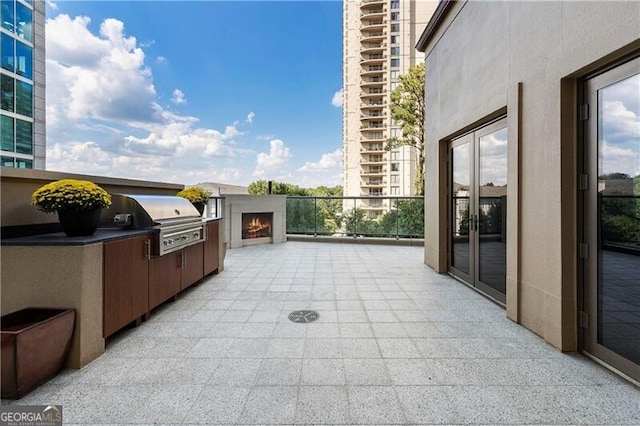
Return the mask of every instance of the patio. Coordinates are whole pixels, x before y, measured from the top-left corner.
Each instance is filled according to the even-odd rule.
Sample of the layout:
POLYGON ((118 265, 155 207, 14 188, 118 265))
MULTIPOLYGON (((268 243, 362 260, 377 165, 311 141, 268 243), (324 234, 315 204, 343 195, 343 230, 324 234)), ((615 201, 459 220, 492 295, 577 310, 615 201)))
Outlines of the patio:
POLYGON ((562 354, 530 332, 505 318, 504 310, 448 276, 437 274, 423 264, 423 247, 415 247, 299 242, 227 250, 226 270, 185 293, 178 301, 163 306, 138 328, 126 330, 109 342, 106 353, 81 371, 68 370, 19 401, 2 403, 35 404, 63 404, 64 423, 275 424, 640 424, 640 390, 579 354, 562 354), (312 308, 320 313, 320 320, 306 325, 288 321, 290 311, 312 308))

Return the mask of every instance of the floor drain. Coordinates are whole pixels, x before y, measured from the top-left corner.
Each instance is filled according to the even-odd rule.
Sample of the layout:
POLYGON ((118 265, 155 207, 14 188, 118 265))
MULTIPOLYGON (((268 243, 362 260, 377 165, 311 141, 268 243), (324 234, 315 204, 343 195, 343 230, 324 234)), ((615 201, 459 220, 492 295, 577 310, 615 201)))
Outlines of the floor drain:
POLYGON ((319 315, 317 311, 303 310, 295 311, 290 313, 288 317, 292 322, 299 323, 307 323, 312 322, 318 319, 319 315))

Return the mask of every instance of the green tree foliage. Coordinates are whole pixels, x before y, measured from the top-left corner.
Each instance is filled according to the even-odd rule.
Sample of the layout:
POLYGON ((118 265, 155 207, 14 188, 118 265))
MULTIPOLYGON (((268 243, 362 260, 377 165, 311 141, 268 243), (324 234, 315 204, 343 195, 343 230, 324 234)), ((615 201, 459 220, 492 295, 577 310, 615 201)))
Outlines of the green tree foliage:
POLYGON ((400 236, 424 237, 425 222, 424 217, 424 199, 409 199, 407 200, 401 200, 398 204, 398 227, 400 236))
POLYGON ((401 237, 422 238, 424 235, 424 201, 421 199, 400 200, 395 207, 397 208, 387 212, 377 219, 368 219, 363 210, 357 208, 347 211, 342 218, 346 234, 352 236, 388 237, 393 238, 397 236, 401 237))
POLYGON ((602 241, 610 243, 616 243, 629 244, 640 246, 640 174, 633 179, 628 175, 620 173, 612 173, 612 174, 600 176, 599 179, 604 180, 629 180, 629 188, 632 188, 633 194, 638 194, 634 197, 610 195, 602 195, 600 203, 601 213, 601 229, 602 241))
POLYGON ((400 146, 411 146, 415 148, 417 156, 416 175, 416 195, 424 195, 424 155, 425 97, 425 67, 424 62, 410 68, 407 74, 399 77, 399 84, 391 94, 391 101, 390 106, 392 119, 401 125, 402 137, 392 137, 387 140, 385 149, 390 150, 400 146))
MULTIPOLYGON (((309 190, 300 187, 296 185, 282 182, 274 182, 272 184, 272 194, 305 196, 310 195, 309 190)), ((264 195, 269 194, 268 187, 268 181, 264 180, 258 180, 250 184, 247 189, 249 194, 258 195, 264 195)))

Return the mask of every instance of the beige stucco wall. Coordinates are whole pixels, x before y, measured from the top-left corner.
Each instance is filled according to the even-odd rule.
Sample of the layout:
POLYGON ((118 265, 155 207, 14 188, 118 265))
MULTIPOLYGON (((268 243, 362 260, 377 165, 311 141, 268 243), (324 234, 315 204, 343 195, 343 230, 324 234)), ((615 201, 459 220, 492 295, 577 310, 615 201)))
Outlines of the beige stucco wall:
POLYGON ((67 360, 67 367, 79 368, 85 365, 103 353, 106 346, 102 337, 103 293, 102 277, 103 273, 103 261, 102 243, 83 246, 0 246, 1 266, 0 270, 1 288, 1 310, 3 315, 28 307, 74 308, 76 312, 76 320, 71 350, 67 360))
POLYGON ((182 189, 184 185, 112 178, 100 176, 93 176, 38 170, 3 168, 0 178, 0 183, 2 190, 0 194, 0 226, 9 226, 54 223, 58 221, 57 216, 53 214, 42 213, 30 204, 31 194, 41 186, 50 182, 62 179, 71 179, 90 180, 101 186, 109 193, 120 193, 174 195, 182 189))
POLYGON ((447 141, 503 109, 507 109, 509 140, 508 178, 509 184, 507 276, 507 315, 565 351, 577 348, 576 311, 577 300, 576 221, 576 197, 577 151, 575 97, 578 79, 602 65, 639 48, 640 2, 461 2, 454 5, 446 20, 426 46, 426 121, 427 125, 425 262, 440 272, 446 271, 446 171, 447 141))

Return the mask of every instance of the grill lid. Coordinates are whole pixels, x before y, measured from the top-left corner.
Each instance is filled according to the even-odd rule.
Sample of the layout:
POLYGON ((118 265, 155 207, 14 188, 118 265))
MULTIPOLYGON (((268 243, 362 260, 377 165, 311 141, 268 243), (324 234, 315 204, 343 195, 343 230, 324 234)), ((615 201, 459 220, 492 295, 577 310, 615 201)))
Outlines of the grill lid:
POLYGON ((201 221, 201 215, 191 202, 184 198, 176 196, 154 195, 122 194, 112 194, 112 205, 107 209, 103 210, 101 218, 101 223, 113 226, 115 224, 129 225, 136 229, 140 229, 152 227, 158 225, 172 224, 184 222, 192 222, 201 221), (122 221, 122 215, 129 214, 131 219, 129 224, 122 221), (120 220, 114 221, 118 215, 120 220))

